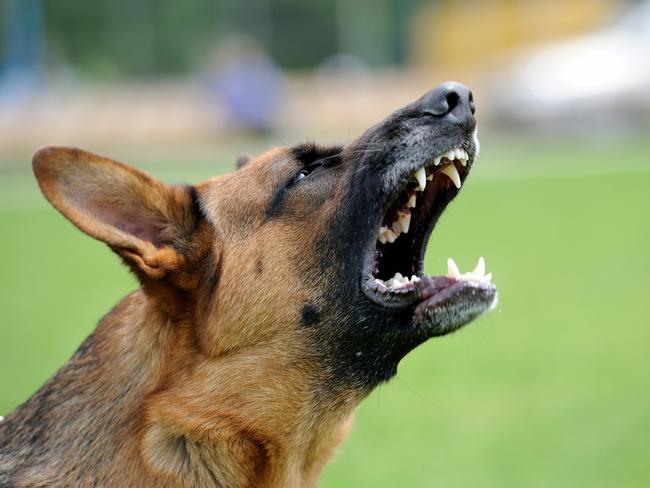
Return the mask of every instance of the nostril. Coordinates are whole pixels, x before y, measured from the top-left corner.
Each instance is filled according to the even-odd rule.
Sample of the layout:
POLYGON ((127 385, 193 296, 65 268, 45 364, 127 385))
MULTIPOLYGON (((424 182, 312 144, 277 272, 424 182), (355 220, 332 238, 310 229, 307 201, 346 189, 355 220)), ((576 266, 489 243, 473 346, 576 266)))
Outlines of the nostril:
POLYGON ((462 119, 466 117, 471 118, 475 112, 474 99, 472 92, 465 86, 456 82, 447 82, 430 91, 418 101, 418 108, 422 113, 436 117, 445 117, 449 115, 462 119))
POLYGON ((448 112, 451 112, 458 104, 460 97, 458 93, 454 91, 447 92, 446 99, 448 110, 448 112))

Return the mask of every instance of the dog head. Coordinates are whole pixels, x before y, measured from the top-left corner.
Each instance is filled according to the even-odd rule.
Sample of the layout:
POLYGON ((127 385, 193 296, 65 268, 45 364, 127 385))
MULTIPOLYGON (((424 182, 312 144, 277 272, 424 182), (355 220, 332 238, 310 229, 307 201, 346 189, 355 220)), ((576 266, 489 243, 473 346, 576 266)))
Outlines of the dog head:
POLYGON ((446 83, 392 114, 346 146, 303 145, 274 149, 243 162, 237 171, 194 185, 167 185, 135 169, 88 152, 67 148, 45 148, 34 156, 34 169, 41 188, 51 203, 84 232, 108 244, 138 276, 148 297, 168 314, 190 323, 200 351, 210 358, 249 351, 256 357, 281 357, 300 366, 311 383, 328 384, 328 390, 366 394, 373 386, 392 377, 401 358, 427 338, 452 332, 493 307, 497 291, 480 266, 472 273, 460 274, 451 262, 448 276, 428 277, 423 274, 423 258, 427 240, 447 204, 457 195, 470 172, 478 153, 472 93, 459 83, 446 83))

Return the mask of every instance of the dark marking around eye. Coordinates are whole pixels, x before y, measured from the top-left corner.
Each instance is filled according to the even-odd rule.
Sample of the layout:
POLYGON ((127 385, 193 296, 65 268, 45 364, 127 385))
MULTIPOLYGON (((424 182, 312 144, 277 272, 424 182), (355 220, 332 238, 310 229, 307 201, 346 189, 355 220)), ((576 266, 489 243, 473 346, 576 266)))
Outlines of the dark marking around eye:
POLYGON ((301 162, 303 166, 307 166, 321 159, 327 159, 335 157, 341 152, 342 147, 338 146, 323 146, 313 143, 306 143, 294 147, 290 150, 297 161, 301 162))
POLYGON ((320 313, 316 307, 311 303, 306 303, 303 307, 302 311, 301 320, 301 325, 304 327, 310 327, 316 325, 320 320, 320 313))

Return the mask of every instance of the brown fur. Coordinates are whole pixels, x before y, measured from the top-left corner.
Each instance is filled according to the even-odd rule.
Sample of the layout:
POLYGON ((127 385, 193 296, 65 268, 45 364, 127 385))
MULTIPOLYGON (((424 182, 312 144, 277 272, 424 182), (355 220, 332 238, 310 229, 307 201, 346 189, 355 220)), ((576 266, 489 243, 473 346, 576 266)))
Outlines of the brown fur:
POLYGON ((310 245, 326 227, 332 210, 309 205, 301 210, 312 213, 317 221, 291 226, 281 220, 260 227, 279 177, 293 165, 284 149, 273 150, 231 176, 216 178, 193 188, 167 186, 131 168, 87 152, 63 148, 50 148, 37 153, 33 163, 40 186, 51 203, 84 232, 107 243, 134 270, 144 287, 128 296, 109 313, 75 356, 38 393, 6 419, 0 432, 4 444, 0 461, 0 481, 6 479, 17 486, 247 486, 311 486, 345 434, 356 399, 317 395, 320 366, 311 359, 300 330, 300 303, 313 298, 297 277, 292 251, 298 242, 305 256, 298 260, 309 263, 310 245), (191 211, 199 203, 206 218, 199 220, 191 211), (200 201, 192 202, 192 191, 200 201))

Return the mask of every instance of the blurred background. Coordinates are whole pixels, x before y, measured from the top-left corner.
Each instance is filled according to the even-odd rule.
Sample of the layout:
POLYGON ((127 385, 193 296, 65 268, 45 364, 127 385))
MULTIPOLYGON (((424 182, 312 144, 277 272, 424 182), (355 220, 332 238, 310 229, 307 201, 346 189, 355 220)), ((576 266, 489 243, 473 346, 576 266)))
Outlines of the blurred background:
POLYGON ((105 246, 79 233, 43 200, 31 173, 31 156, 41 145, 77 145, 135 165, 164 180, 192 182, 233 169, 237 156, 304 141, 343 142, 441 82, 452 78, 472 86, 477 103, 482 155, 462 193, 444 215, 428 247, 427 273, 444 274, 448 255, 469 270, 483 254, 500 292, 500 307, 460 333, 422 345, 402 362, 396 379, 376 391, 360 406, 354 431, 324 475, 321 486, 572 487, 650 487, 650 322, 647 309, 650 266, 650 1, 595 0, 356 0, 109 0, 0 0, 0 415, 5 415, 26 399, 63 364, 98 321, 136 283, 105 246))

